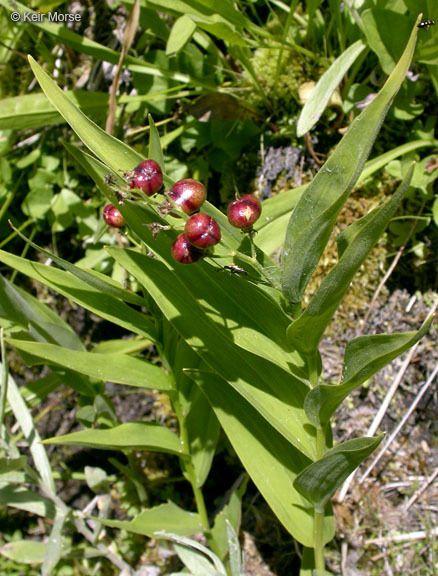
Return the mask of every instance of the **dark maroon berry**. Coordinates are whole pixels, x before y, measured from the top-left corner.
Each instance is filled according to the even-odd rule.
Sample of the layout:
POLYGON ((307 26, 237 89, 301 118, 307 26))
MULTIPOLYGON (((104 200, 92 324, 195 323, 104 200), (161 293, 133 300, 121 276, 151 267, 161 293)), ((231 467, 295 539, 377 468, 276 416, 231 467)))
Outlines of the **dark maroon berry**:
POLYGON ((260 216, 261 210, 261 205, 259 200, 253 195, 247 194, 229 203, 227 210, 228 219, 231 225, 237 228, 244 230, 250 228, 257 220, 260 216))
POLYGON ((190 215, 199 209, 206 199, 206 189, 202 183, 193 179, 184 179, 175 183, 168 193, 168 197, 184 212, 190 215))
POLYGON ((190 244, 184 233, 181 233, 176 239, 173 243, 171 249, 171 253, 173 258, 178 262, 184 264, 189 264, 195 262, 203 257, 204 253, 196 248, 190 244))
POLYGON ((147 196, 151 196, 160 190, 163 184, 163 176, 162 171, 158 163, 151 159, 147 159, 139 164, 134 170, 129 185, 131 189, 136 188, 144 192, 147 196))
POLYGON ((190 216, 185 225, 184 232, 189 242, 194 246, 198 248, 205 249, 218 243, 221 238, 221 233, 220 228, 216 221, 205 213, 197 213, 190 216))
POLYGON ((125 219, 117 208, 112 204, 107 204, 103 210, 103 218, 106 224, 112 227, 119 228, 123 227, 126 223, 125 219))

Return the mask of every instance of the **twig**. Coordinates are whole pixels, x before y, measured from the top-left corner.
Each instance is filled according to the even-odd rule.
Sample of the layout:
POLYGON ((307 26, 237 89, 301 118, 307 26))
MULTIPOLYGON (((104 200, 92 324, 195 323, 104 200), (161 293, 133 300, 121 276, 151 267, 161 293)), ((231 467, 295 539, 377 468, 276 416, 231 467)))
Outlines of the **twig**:
POLYGON ((416 501, 426 490, 435 479, 438 475, 438 467, 433 473, 429 479, 416 491, 406 504, 405 509, 406 512, 416 501))
POLYGON ((385 444, 378 454, 374 459, 359 481, 359 484, 362 484, 372 470, 380 460, 383 455, 387 450, 406 422, 411 415, 437 375, 438 373, 438 365, 437 365, 428 379, 417 395, 414 401, 404 416, 399 424, 390 436, 385 444))
POLYGON ((382 537, 368 540, 365 542, 365 546, 374 545, 379 545, 397 542, 402 542, 419 540, 424 539, 428 537, 433 537, 438 536, 438 526, 429 531, 423 531, 425 530, 401 534, 395 534, 391 536, 382 537))

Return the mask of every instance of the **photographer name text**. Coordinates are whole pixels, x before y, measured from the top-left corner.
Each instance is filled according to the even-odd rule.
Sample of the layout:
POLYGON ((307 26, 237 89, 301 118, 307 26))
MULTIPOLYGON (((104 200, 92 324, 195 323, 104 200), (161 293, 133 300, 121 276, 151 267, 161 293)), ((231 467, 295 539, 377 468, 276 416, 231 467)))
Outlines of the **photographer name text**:
POLYGON ((81 22, 82 15, 78 13, 70 13, 50 12, 46 13, 28 12, 18 13, 20 12, 11 12, 11 20, 15 22, 46 22, 44 21, 53 22, 81 22))

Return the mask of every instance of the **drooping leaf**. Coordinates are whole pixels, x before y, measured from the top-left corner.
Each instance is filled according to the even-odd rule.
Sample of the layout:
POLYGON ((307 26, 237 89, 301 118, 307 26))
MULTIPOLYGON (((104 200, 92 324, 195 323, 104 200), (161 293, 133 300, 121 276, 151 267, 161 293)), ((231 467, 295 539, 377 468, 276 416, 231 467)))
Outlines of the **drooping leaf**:
POLYGON ((84 352, 71 350, 54 345, 36 342, 30 342, 11 338, 6 341, 16 349, 30 355, 35 358, 35 363, 41 364, 43 363, 54 364, 101 380, 143 388, 147 388, 167 391, 172 389, 172 384, 162 369, 148 362, 122 354, 104 354, 84 352))
POLYGON ((119 521, 115 520, 99 519, 99 522, 106 526, 126 530, 130 532, 147 536, 154 537, 155 533, 162 531, 173 533, 183 536, 187 536, 202 531, 200 520, 198 514, 187 512, 171 502, 144 510, 131 521, 119 521))
POLYGON ((43 440, 43 444, 74 445, 94 448, 99 449, 113 449, 128 450, 133 449, 165 452, 178 455, 184 454, 183 448, 178 436, 165 426, 144 422, 130 422, 106 429, 89 429, 43 440))
POLYGON ((413 164, 391 199, 382 206, 374 210, 347 228, 338 238, 338 249, 340 257, 338 264, 331 270, 321 283, 306 309, 287 329, 287 338, 290 345, 304 354, 311 354, 318 345, 320 339, 349 286, 355 274, 362 264, 369 252, 383 233, 386 226, 395 213, 409 186, 413 171, 413 164))
POLYGON ((418 30, 415 26, 407 43, 405 51, 385 84, 377 96, 355 120, 342 140, 301 197, 293 213, 288 226, 283 253, 282 268, 282 287, 284 295, 294 306, 300 302, 305 288, 328 240, 338 214, 360 174, 385 116, 393 99, 405 77, 411 61, 415 46, 418 30))
POLYGON ((305 104, 298 119, 297 126, 297 136, 300 137, 309 132, 319 119, 326 107, 332 95, 353 63, 364 49, 365 45, 360 39, 342 53, 319 79, 309 99, 305 104))
POLYGON ((363 438, 355 439, 342 443, 327 451, 321 459, 311 464, 297 476, 293 483, 296 490, 306 498, 318 512, 323 512, 329 500, 335 492, 360 463, 368 457, 381 442, 384 435, 378 437, 372 438, 363 438))
POLYGON ((7 506, 9 506, 35 514, 42 517, 50 518, 54 518, 56 509, 52 501, 36 492, 30 490, 22 486, 16 486, 10 485, 6 486, 0 487, 0 504, 7 506))
POLYGON ((384 334, 361 336, 349 342, 346 348, 341 383, 337 385, 321 384, 312 389, 306 398, 305 405, 306 413, 311 423, 317 427, 324 426, 330 419, 337 408, 348 395, 352 391, 358 387, 395 358, 410 348, 424 336, 430 328, 433 317, 429 317, 417 332, 402 333, 389 335, 384 334))

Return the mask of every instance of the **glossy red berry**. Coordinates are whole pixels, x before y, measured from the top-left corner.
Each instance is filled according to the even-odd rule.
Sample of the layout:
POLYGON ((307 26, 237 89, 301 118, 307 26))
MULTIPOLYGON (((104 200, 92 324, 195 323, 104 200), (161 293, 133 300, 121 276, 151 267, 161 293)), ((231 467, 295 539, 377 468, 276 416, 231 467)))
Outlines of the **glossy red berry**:
POLYGON ((103 210, 103 218, 106 224, 112 227, 118 228, 123 227, 126 223, 125 219, 117 208, 112 204, 107 204, 103 210))
POLYGON ((199 209, 206 199, 206 189, 202 183, 193 179, 183 179, 176 182, 168 193, 169 198, 184 212, 189 215, 195 212, 199 209))
POLYGON ((191 245, 184 233, 181 233, 175 240, 172 245, 171 250, 172 257, 178 262, 184 264, 189 264, 197 261, 203 257, 204 253, 191 245))
POLYGON ((129 185, 131 189, 136 188, 144 192, 147 196, 151 196, 160 190, 163 184, 163 176, 162 171, 158 163, 151 159, 147 159, 140 163, 134 170, 129 185))
POLYGON ((250 228, 257 220, 260 216, 261 210, 261 205, 259 200, 253 195, 247 194, 229 203, 227 210, 228 219, 231 225, 244 230, 250 228))
POLYGON ((185 225, 184 232, 189 242, 194 246, 198 248, 205 249, 218 243, 221 238, 221 233, 220 228, 216 221, 205 213, 197 213, 190 216, 185 225))

